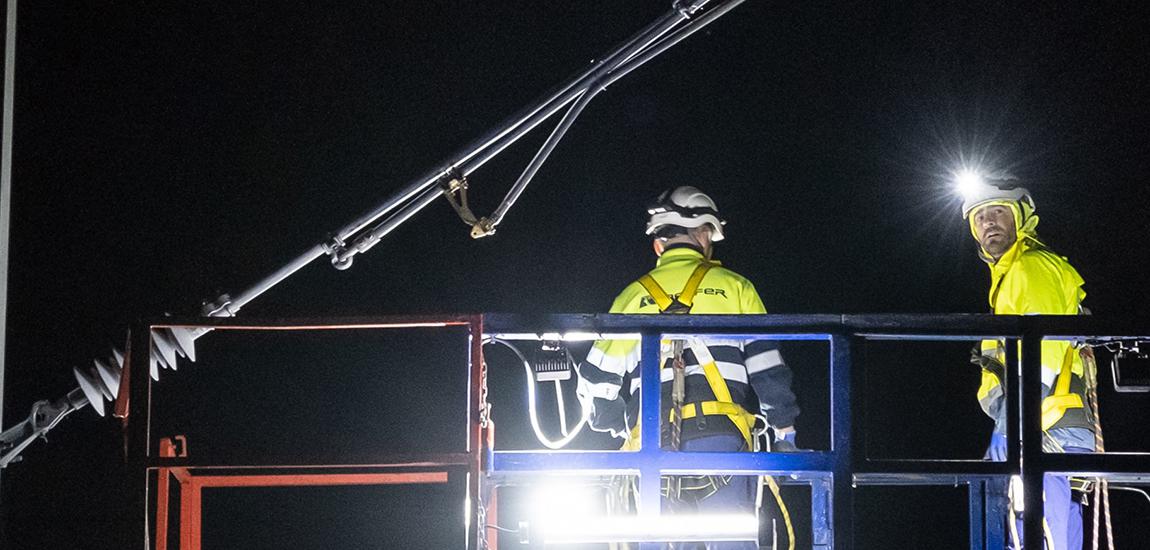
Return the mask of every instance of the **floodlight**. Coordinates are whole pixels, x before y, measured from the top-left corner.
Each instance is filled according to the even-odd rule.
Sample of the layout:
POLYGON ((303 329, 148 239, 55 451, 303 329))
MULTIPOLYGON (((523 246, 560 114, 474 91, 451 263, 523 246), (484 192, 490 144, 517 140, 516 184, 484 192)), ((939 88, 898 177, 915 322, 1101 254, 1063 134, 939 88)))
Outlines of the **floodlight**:
POLYGON ((584 518, 602 514, 604 510, 604 497, 601 486, 571 480, 546 483, 534 487, 529 497, 529 509, 534 520, 549 522, 563 518, 584 518))
POLYGON ((648 516, 558 517, 553 521, 539 522, 526 527, 531 541, 543 544, 567 544, 625 542, 713 542, 758 541, 758 520, 754 514, 669 514, 648 516))

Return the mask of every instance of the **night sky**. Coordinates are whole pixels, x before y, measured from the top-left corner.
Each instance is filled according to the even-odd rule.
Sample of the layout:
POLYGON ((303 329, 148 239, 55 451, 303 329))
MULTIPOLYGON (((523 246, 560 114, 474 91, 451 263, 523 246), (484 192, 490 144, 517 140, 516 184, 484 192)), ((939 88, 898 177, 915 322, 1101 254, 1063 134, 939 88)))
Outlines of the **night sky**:
MULTIPOLYGON (((986 313, 988 277, 946 178, 965 159, 1017 174, 1035 195, 1043 238, 1081 272, 1094 314, 1119 319, 1147 316, 1147 161, 1150 157, 1150 7, 984 2, 749 2, 608 89, 593 101, 492 238, 474 241, 446 203, 435 203, 340 273, 321 259, 246 307, 240 315, 255 318, 478 312, 560 313, 606 311, 616 293, 654 263, 643 229, 647 202, 672 185, 696 185, 711 194, 730 223, 716 257, 754 282, 771 313, 986 313)), ((242 290, 369 209, 665 12, 668 1, 526 2, 155 3, 131 0, 110 3, 22 2, 19 18, 4 428, 24 418, 35 400, 58 397, 75 387, 71 366, 89 364, 141 317, 196 314, 202 301, 242 290)), ((118 423, 85 410, 75 414, 2 474, 0 548, 138 548, 142 516, 126 496, 135 475, 124 468, 118 423)), ((891 382, 874 389, 894 405, 874 420, 889 452, 980 454, 990 427, 974 401, 977 377, 963 346, 892 352, 897 359, 870 366, 891 382)), ((243 494, 219 506, 248 513, 274 500, 307 503, 347 528, 325 531, 345 538, 282 538, 285 526, 254 526, 244 547, 398 547, 389 524, 434 531, 433 513, 384 514, 400 495, 347 491, 336 496, 243 494)), ((901 495, 875 491, 861 498, 860 548, 965 548, 965 510, 952 493, 909 490, 901 495)), ((542 128, 470 177, 473 208, 485 214, 495 207, 546 134, 542 128)), ((805 411, 799 421, 800 445, 826 445, 822 364, 793 362, 805 411)), ((1112 449, 1145 450, 1145 399, 1109 402, 1112 449)), ((1119 547, 1142 544, 1150 502, 1117 494, 1119 547)), ((510 404, 496 410, 508 446, 530 441, 525 421, 510 404)), ((277 371, 276 387, 290 388, 293 375, 314 382, 316 369, 299 358, 277 371)), ((522 381, 512 361, 492 398, 521 402, 522 381)), ((241 397, 275 396, 252 375, 231 388, 241 397)), ((226 396, 193 391, 183 390, 218 418, 226 396)), ((160 381, 177 393, 198 374, 192 365, 160 381)), ((455 502, 433 491, 410 502, 455 502)), ((355 387, 378 381, 377 375, 356 371, 355 387)), ((354 369, 328 367, 335 381, 354 369)))

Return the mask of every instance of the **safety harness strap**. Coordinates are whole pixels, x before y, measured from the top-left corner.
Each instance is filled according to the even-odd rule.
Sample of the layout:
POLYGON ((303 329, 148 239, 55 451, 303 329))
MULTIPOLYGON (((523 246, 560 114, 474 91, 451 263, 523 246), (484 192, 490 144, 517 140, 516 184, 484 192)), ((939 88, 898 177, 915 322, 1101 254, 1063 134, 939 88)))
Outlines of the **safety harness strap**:
POLYGON ((1052 395, 1057 396, 1068 394, 1070 386, 1072 373, 1072 366, 1075 350, 1073 346, 1069 346, 1066 352, 1053 390, 1052 395))
MULTIPOLYGON (((727 416, 737 428, 750 449, 753 439, 752 433, 755 417, 741 406, 734 403, 725 380, 720 372, 708 347, 699 338, 690 338, 688 342, 695 357, 702 369, 716 400, 683 404, 681 421, 699 416, 718 415, 727 416)), ((661 313, 688 313, 693 305, 693 300, 708 271, 716 264, 708 261, 702 261, 694 270, 677 298, 672 298, 649 273, 638 280, 659 308, 661 313)), ((674 409, 670 413, 669 421, 674 422, 674 409)))
POLYGON ((650 274, 643 275, 638 281, 644 288, 655 302, 661 313, 688 313, 693 305, 693 299, 703 279, 714 264, 707 262, 702 262, 694 270, 677 298, 670 297, 666 292, 650 274))
MULTIPOLYGON (((698 403, 703 415, 726 415, 740 432, 750 449, 753 441, 752 430, 755 419, 754 415, 748 412, 741 406, 734 403, 725 380, 719 371, 715 361, 707 346, 699 338, 693 337, 688 340, 691 349, 702 369, 716 400, 698 403)), ((683 406, 683 420, 691 418, 699 413, 698 409, 692 404, 683 406)))
POLYGON ((1073 357, 1076 352, 1074 346, 1068 346, 1058 375, 1051 393, 1042 403, 1042 430, 1047 430, 1054 426, 1065 414, 1068 409, 1083 408, 1084 404, 1081 395, 1070 392, 1071 379, 1073 375, 1072 370, 1073 357))
POLYGON ((718 370, 716 363, 706 344, 696 337, 691 337, 689 341, 690 348, 701 366, 717 401, 731 403, 733 400, 730 394, 724 378, 718 370))
POLYGON ((753 440, 751 428, 755 422, 755 417, 738 404, 728 402, 710 401, 684 404, 682 411, 682 419, 687 420, 700 415, 707 416, 721 415, 726 416, 731 420, 739 431, 745 442, 750 445, 753 440))
POLYGON ((692 307, 694 298, 701 283, 704 278, 713 265, 711 262, 702 262, 697 266, 688 279, 686 284, 678 297, 678 301, 689 309, 692 307))
POLYGON ((655 302, 661 313, 673 304, 673 300, 654 279, 650 274, 644 274, 638 281, 645 289, 655 302))

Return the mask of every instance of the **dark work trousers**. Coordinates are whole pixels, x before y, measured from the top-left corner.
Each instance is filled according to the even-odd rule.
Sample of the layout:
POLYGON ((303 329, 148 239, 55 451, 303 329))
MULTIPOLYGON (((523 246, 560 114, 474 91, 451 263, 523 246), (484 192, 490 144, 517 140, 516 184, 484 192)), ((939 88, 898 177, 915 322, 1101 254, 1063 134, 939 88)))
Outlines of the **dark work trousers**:
MULTIPOLYGON (((732 476, 729 484, 721 487, 713 494, 698 502, 680 502, 672 503, 665 500, 662 505, 664 513, 733 514, 755 514, 755 492, 758 476, 732 476)), ((721 434, 683 442, 682 450, 689 452, 737 452, 746 450, 745 442, 740 435, 721 434)), ((740 542, 710 542, 705 545, 706 550, 759 550, 758 542, 742 541, 740 542)), ((701 546, 677 545, 674 548, 698 548, 701 546)))

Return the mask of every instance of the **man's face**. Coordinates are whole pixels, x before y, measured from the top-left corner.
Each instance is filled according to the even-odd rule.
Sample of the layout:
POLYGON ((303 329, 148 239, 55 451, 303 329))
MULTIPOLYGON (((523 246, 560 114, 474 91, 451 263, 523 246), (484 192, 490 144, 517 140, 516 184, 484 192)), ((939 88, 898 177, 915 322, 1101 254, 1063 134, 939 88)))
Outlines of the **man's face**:
POLYGON ((1013 213, 1007 206, 993 204, 978 209, 972 214, 978 242, 985 251, 997 260, 1014 244, 1017 238, 1013 213))

